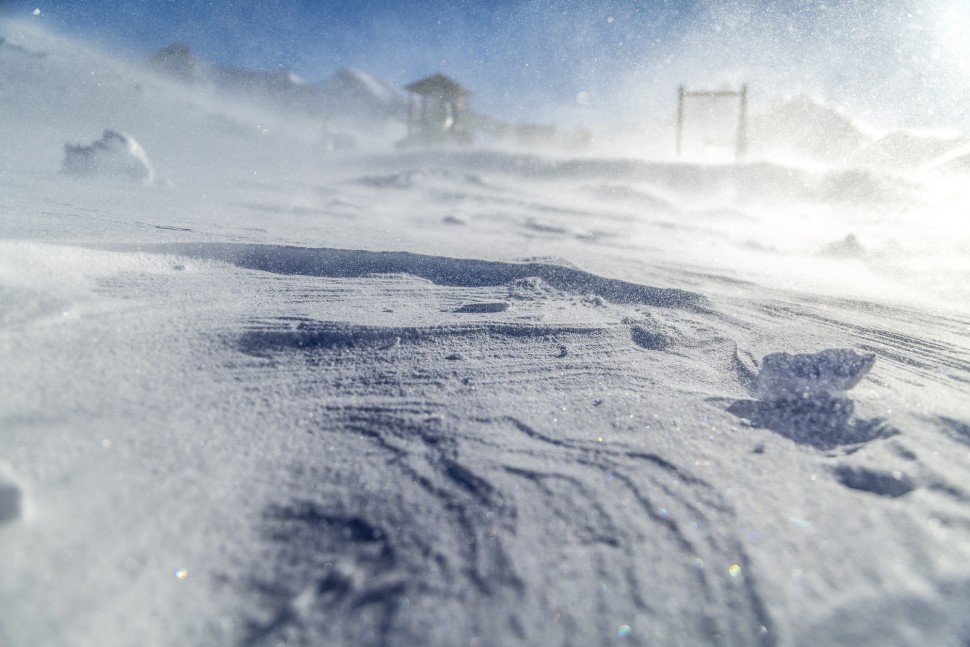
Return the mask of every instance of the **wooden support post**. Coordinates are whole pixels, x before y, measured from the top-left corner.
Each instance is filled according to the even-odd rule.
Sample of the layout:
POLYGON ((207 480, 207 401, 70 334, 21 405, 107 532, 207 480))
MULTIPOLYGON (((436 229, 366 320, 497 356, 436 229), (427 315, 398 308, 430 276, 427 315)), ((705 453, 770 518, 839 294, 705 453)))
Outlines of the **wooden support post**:
POLYGON ((746 83, 742 87, 740 95, 740 101, 739 118, 737 134, 736 151, 736 158, 739 162, 747 154, 747 95, 748 87, 746 83))
POLYGON ((682 153, 683 133, 685 118, 685 99, 691 97, 709 97, 712 101, 718 98, 728 98, 739 97, 739 109, 735 149, 736 160, 741 160, 746 156, 748 144, 747 121, 747 104, 748 84, 743 84, 739 92, 727 89, 708 91, 686 91, 684 85, 678 86, 678 97, 676 135, 676 153, 679 158, 682 153))
POLYGON ((428 118, 428 97, 423 95, 421 97, 420 124, 420 131, 423 137, 429 135, 428 118))
POLYGON ((409 137, 413 135, 414 129, 414 100, 413 95, 409 93, 408 95, 407 112, 407 133, 409 137))
POLYGON ((681 157, 682 147, 682 138, 684 115, 685 87, 681 84, 678 89, 677 127, 676 136, 676 153, 677 157, 681 157))

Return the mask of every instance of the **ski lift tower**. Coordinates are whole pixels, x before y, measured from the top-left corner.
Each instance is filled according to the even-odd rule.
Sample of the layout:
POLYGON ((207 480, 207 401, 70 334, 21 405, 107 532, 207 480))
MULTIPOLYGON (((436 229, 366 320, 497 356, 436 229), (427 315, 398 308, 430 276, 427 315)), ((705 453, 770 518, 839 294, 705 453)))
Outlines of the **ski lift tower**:
POLYGON ((739 161, 747 154, 747 99, 748 85, 744 83, 738 91, 727 89, 717 90, 687 91, 684 85, 679 85, 678 92, 677 125, 676 142, 676 153, 679 158, 682 153, 682 146, 685 117, 685 100, 694 97, 703 97, 712 100, 737 98, 739 102, 739 110, 735 146, 735 157, 739 161))

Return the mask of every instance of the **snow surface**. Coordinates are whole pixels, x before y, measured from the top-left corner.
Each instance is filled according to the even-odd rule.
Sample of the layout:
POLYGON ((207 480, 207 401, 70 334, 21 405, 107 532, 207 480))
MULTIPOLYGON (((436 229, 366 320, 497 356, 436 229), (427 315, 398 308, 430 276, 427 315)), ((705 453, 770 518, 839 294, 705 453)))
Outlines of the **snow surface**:
POLYGON ((594 148, 583 153, 452 149, 395 153, 390 139, 352 154, 328 153, 320 120, 212 94, 65 40, 8 22, 0 46, 0 368, 0 645, 25 645, 872 645, 970 645, 970 271, 966 176, 820 159, 809 166, 765 157, 739 164, 648 160, 594 148), (149 186, 60 173, 65 141, 94 141, 106 129, 122 130, 140 141, 162 181, 149 186), (844 354, 828 353, 822 367, 862 378, 848 394, 778 399, 756 385, 792 375, 773 354, 804 355, 843 348, 876 358, 867 375, 844 354))

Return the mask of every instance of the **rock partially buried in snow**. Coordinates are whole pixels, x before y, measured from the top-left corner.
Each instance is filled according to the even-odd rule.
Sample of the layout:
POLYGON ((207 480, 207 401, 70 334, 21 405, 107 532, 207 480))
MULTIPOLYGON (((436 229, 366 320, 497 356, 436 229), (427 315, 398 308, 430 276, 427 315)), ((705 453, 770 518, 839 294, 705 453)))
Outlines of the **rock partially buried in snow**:
POLYGON ((65 145, 65 158, 63 168, 65 173, 87 176, 95 175, 100 176, 118 177, 140 182, 147 185, 152 184, 155 178, 154 170, 144 150, 134 138, 122 132, 106 129, 101 139, 89 145, 65 145))
POLYGON ((22 513, 21 491, 16 485, 0 480, 0 524, 12 521, 18 518, 22 513))
POLYGON ((829 349, 813 354, 772 353, 764 357, 760 370, 752 385, 753 393, 762 400, 786 400, 838 396, 855 386, 868 373, 875 361, 875 354, 860 354, 848 349, 829 349))

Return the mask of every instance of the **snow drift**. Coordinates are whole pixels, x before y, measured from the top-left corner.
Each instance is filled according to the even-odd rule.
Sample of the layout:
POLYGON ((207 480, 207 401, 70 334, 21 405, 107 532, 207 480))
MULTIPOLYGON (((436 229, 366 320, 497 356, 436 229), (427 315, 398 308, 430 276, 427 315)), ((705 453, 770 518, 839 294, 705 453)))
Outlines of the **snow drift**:
POLYGON ((789 399, 808 399, 814 397, 839 396, 857 384, 870 371, 876 356, 870 353, 861 355, 847 349, 828 349, 814 354, 790 355, 786 353, 776 353, 766 356, 762 361, 760 370, 753 384, 754 393, 760 398, 768 400, 789 399))
POLYGON ((970 434, 965 185, 947 175, 835 164, 807 167, 770 159, 738 164, 473 149, 393 152, 390 141, 363 152, 321 151, 320 119, 210 94, 50 35, 6 26, 0 56, 2 118, 17 124, 0 155, 0 634, 5 645, 415 645, 648 645, 962 645, 970 639, 970 434), (170 185, 71 181, 60 172, 62 145, 106 124, 137 135, 170 185))
POLYGON ((74 175, 95 175, 117 177, 140 182, 149 186, 154 180, 154 171, 144 150, 135 139, 126 134, 112 130, 106 130, 100 139, 89 145, 76 145, 66 144, 63 172, 74 175))

